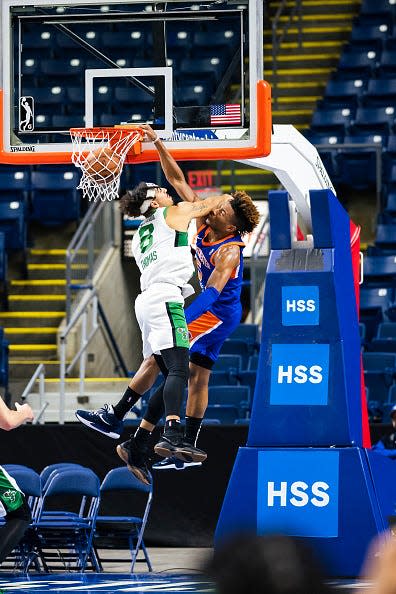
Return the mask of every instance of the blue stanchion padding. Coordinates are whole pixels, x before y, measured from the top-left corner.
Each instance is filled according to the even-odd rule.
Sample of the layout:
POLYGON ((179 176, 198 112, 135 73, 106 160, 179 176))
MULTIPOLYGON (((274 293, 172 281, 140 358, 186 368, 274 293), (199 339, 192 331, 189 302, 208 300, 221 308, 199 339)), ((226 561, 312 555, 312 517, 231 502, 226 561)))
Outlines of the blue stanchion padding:
MULTIPOLYGON (((306 543, 314 549, 324 565, 329 575, 350 577, 359 575, 368 544, 375 535, 387 527, 387 516, 392 514, 396 495, 396 483, 382 478, 382 486, 386 488, 386 497, 381 502, 370 478, 370 472, 366 451, 361 448, 252 448, 246 447, 239 450, 218 523, 215 540, 217 545, 232 534, 249 531, 260 534, 279 532, 306 539, 306 543)), ((370 470, 378 464, 378 473, 383 472, 389 478, 396 470, 396 465, 389 460, 369 452, 370 470)))
POLYGON ((310 191, 314 247, 291 249, 289 206, 287 192, 269 192, 269 200, 272 246, 266 277, 261 347, 248 441, 248 446, 303 446, 362 445, 362 430, 360 388, 360 339, 354 289, 350 245, 350 219, 330 190, 310 191))

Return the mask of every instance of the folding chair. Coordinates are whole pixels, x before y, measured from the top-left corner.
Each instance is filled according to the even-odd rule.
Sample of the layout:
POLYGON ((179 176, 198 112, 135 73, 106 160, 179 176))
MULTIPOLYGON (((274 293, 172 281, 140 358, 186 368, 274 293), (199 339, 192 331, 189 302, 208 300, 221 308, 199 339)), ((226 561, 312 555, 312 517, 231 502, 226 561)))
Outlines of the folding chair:
POLYGON ((96 474, 88 468, 69 468, 53 473, 42 497, 40 509, 38 513, 35 526, 36 534, 36 545, 38 549, 46 571, 49 567, 48 562, 58 559, 62 561, 62 569, 71 568, 74 561, 74 569, 83 572, 86 568, 89 559, 95 571, 101 570, 93 547, 93 538, 100 497, 100 481, 96 474), (54 504, 55 496, 63 496, 64 501, 67 496, 67 506, 63 505, 59 510, 50 510, 56 513, 46 514, 49 506, 54 504), (71 508, 72 512, 64 507, 71 508))
MULTIPOLYGON (((127 538, 131 555, 131 567, 130 571, 132 574, 136 562, 139 551, 141 549, 149 571, 153 571, 147 550, 143 541, 143 537, 152 502, 153 486, 144 484, 137 479, 125 466, 109 470, 100 487, 101 497, 101 509, 105 508, 106 501, 104 497, 104 493, 112 492, 113 496, 117 493, 122 496, 122 503, 128 502, 127 492, 131 495, 131 499, 135 499, 136 494, 146 494, 146 498, 143 515, 118 515, 114 513, 107 515, 98 515, 96 520, 95 547, 100 562, 109 560, 100 557, 97 552, 98 546, 114 548, 114 537, 127 538)), ((113 503, 111 511, 115 508, 113 503)))

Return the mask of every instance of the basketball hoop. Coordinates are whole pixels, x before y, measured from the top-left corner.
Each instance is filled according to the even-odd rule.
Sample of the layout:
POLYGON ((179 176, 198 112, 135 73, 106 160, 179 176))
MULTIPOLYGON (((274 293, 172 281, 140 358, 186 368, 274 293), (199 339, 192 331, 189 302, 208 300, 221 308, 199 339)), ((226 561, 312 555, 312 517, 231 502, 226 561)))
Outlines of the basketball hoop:
POLYGON ((144 136, 144 132, 140 128, 123 126, 115 127, 75 128, 70 129, 71 138, 73 147, 72 158, 74 165, 82 170, 82 176, 78 188, 82 190, 84 198, 88 198, 89 201, 109 201, 118 198, 118 191, 121 174, 126 155, 133 148, 134 155, 141 154, 141 142, 144 136))

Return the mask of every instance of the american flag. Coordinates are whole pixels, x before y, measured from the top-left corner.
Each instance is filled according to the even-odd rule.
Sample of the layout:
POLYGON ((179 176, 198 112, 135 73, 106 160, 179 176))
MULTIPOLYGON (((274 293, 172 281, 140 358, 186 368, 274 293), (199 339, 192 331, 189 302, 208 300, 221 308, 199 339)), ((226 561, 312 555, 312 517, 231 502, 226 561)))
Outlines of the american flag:
POLYGON ((241 106, 238 104, 218 104, 216 105, 210 105, 210 124, 214 126, 217 125, 225 125, 230 124, 237 125, 241 123, 241 106))

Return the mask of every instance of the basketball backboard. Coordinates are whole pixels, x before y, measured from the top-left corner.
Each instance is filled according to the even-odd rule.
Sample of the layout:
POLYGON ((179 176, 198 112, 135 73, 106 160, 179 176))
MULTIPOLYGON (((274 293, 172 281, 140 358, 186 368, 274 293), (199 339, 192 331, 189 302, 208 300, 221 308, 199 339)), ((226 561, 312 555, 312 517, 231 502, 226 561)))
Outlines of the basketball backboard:
MULTIPOLYGON (((74 127, 109 126, 122 123, 151 123, 178 159, 247 158, 269 154, 271 129, 270 89, 263 79, 263 57, 262 0, 217 1, 200 4, 191 0, 170 0, 165 3, 142 0, 108 1, 102 4, 95 0, 1 0, 2 47, 1 68, 1 118, 0 161, 4 163, 58 163, 70 161, 71 147, 69 129, 74 127)), ((144 142, 140 161, 154 160, 157 154, 152 144, 144 142)))

